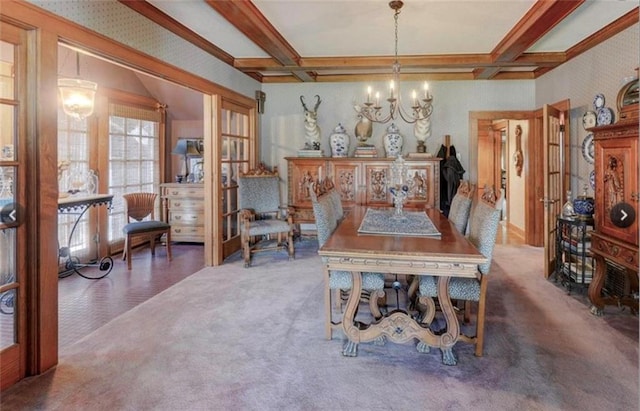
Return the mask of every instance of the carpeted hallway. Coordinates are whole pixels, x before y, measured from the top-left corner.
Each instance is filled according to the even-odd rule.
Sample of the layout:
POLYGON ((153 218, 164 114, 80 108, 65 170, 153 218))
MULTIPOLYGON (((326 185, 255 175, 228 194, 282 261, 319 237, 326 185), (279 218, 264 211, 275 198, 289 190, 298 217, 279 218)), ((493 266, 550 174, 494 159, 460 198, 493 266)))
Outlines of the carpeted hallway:
POLYGON ((638 317, 608 306, 605 318, 593 317, 581 299, 566 295, 565 290, 542 277, 542 250, 526 246, 500 245, 496 246, 488 297, 485 357, 475 358, 471 346, 460 343, 455 348, 460 364, 454 368, 442 365, 438 349, 421 355, 412 344, 360 345, 358 358, 341 357, 341 336, 329 342, 323 338, 323 279, 314 241, 302 241, 296 251, 296 261, 288 262, 285 254, 260 254, 252 269, 243 269, 239 256, 219 268, 205 268, 103 326, 76 343, 62 350, 58 367, 44 375, 23 381, 2 394, 1 410, 179 410, 445 410, 454 409, 499 410, 638 410, 638 317))

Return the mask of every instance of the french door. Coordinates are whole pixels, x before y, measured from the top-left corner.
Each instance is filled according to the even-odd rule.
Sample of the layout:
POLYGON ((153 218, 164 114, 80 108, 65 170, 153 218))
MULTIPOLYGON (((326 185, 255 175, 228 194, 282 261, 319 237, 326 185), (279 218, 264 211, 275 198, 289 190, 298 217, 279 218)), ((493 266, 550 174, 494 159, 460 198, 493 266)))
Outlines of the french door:
POLYGON ((25 107, 20 103, 25 101, 26 68, 25 31, 4 23, 0 30, 0 201, 0 389, 4 389, 26 376, 26 352, 27 346, 26 335, 26 289, 25 284, 27 280, 26 253, 26 229, 24 209, 28 207, 26 191, 26 137, 24 119, 25 107))

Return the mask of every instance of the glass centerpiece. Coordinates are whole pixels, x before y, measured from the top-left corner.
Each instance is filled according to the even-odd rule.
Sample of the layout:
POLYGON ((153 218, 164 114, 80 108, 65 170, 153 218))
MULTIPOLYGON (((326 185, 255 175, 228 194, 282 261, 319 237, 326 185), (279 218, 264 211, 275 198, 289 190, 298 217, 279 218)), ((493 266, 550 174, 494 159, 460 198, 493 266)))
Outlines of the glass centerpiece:
POLYGON ((403 207, 409 193, 409 186, 407 185, 408 175, 408 171, 406 163, 401 154, 399 154, 392 164, 390 169, 391 173, 390 178, 390 186, 389 190, 393 198, 395 210, 393 218, 397 220, 405 220, 406 218, 403 213, 403 207))

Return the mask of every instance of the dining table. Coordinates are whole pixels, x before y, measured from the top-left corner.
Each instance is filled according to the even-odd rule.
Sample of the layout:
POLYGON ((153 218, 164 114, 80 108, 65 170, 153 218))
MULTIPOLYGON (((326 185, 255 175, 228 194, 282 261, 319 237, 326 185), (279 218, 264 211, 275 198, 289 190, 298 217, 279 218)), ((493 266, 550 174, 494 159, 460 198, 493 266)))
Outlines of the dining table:
POLYGON ((383 344, 387 339, 396 343, 407 343, 416 339, 418 352, 429 352, 431 347, 441 349, 443 364, 456 366, 457 360, 453 348, 460 336, 460 326, 449 295, 448 285, 451 277, 478 278, 478 265, 488 261, 476 247, 452 225, 446 216, 436 209, 403 210, 409 218, 401 218, 393 208, 376 208, 364 206, 353 206, 318 252, 323 257, 324 271, 337 270, 351 272, 353 281, 343 316, 342 327, 347 340, 342 350, 343 356, 356 357, 358 344, 368 342, 383 344), (406 309, 393 309, 380 318, 364 323, 355 320, 362 290, 361 272, 375 272, 389 274, 416 276, 437 276, 437 295, 447 328, 435 333, 429 326, 420 322, 417 316, 406 309), (427 225, 423 230, 416 230, 415 225, 427 225), (386 218, 387 223, 379 223, 386 218), (388 217, 382 218, 385 212, 388 217))

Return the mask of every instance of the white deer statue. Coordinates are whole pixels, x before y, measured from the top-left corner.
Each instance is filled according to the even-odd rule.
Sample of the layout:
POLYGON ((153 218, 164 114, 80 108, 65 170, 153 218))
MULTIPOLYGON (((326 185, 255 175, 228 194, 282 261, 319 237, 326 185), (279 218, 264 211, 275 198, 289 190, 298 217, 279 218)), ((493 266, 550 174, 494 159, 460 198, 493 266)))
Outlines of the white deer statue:
POLYGON ((311 149, 319 149, 320 145, 321 135, 320 129, 317 123, 317 110, 321 102, 319 95, 316 95, 316 102, 313 110, 309 110, 306 105, 303 96, 299 96, 304 110, 305 136, 306 143, 304 148, 311 149))

